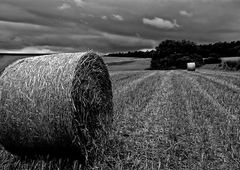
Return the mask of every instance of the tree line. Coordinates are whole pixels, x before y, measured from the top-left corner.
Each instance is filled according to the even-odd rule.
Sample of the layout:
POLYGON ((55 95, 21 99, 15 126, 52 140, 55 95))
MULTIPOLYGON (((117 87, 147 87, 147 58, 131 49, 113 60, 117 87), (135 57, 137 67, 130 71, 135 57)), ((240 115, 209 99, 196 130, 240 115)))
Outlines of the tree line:
POLYGON ((197 44, 194 42, 186 40, 176 41, 178 40, 165 40, 160 43, 154 50, 144 52, 142 51, 127 52, 125 53, 122 52, 118 53, 108 54, 108 56, 125 57, 149 58, 152 58, 151 63, 151 69, 171 69, 186 68, 186 62, 195 62, 197 67, 206 64, 217 63, 221 62, 220 57, 227 57, 240 56, 240 41, 224 42, 220 42, 208 44, 197 44))

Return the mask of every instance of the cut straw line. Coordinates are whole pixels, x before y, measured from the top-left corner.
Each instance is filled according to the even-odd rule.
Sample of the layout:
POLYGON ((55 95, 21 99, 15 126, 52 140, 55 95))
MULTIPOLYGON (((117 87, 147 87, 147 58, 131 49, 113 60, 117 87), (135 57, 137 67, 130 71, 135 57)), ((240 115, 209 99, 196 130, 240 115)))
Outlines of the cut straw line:
POLYGON ((240 73, 234 72, 228 72, 220 71, 206 70, 202 69, 204 70, 199 70, 200 73, 209 74, 213 75, 226 76, 236 78, 240 78, 240 73))
POLYGON ((192 87, 196 87, 194 89, 200 92, 204 97, 205 98, 211 103, 222 113, 228 115, 226 116, 232 120, 236 120, 236 116, 232 115, 229 110, 228 110, 219 103, 218 103, 216 99, 210 95, 207 91, 203 89, 201 85, 197 82, 195 78, 191 77, 185 76, 191 83, 194 86, 192 87))
POLYGON ((214 77, 198 73, 190 73, 188 74, 197 75, 201 77, 205 78, 221 85, 226 86, 230 89, 234 90, 232 91, 240 92, 240 88, 237 86, 231 83, 224 80, 218 79, 214 77))
POLYGON ((147 75, 144 75, 138 79, 131 82, 123 87, 119 89, 117 89, 114 91, 114 95, 116 95, 116 94, 124 92, 130 88, 136 87, 135 86, 143 81, 148 78, 153 76, 158 72, 156 71, 152 72, 147 73, 147 75))

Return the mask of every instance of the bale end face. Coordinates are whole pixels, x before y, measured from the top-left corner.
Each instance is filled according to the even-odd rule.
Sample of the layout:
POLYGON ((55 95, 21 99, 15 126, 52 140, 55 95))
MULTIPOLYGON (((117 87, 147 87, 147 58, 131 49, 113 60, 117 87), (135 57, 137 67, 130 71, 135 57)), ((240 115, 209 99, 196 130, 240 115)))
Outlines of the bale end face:
POLYGON ((74 113, 73 126, 75 134, 76 143, 79 147, 83 149, 82 151, 86 150, 91 150, 95 152, 92 147, 94 143, 98 148, 94 148, 98 150, 101 148, 108 138, 109 133, 111 132, 113 119, 113 106, 112 97, 113 99, 112 88, 110 78, 107 68, 102 59, 98 57, 94 54, 92 54, 80 59, 84 62, 79 62, 79 65, 75 71, 75 76, 73 80, 73 89, 71 94, 74 104, 74 113), (88 100, 90 102, 84 102, 88 100), (83 112, 85 114, 79 114, 83 112), (79 146, 79 142, 81 143, 79 146))

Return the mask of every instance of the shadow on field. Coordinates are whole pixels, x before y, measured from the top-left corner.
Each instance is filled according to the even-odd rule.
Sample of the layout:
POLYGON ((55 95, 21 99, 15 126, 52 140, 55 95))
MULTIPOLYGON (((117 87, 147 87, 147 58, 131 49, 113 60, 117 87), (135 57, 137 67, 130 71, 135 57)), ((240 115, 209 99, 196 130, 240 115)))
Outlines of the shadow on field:
MULTIPOLYGON (((39 169, 50 170, 71 170, 88 169, 92 169, 94 163, 85 165, 84 162, 79 159, 73 159, 65 157, 60 157, 46 156, 39 156, 33 155, 32 157, 30 156, 17 156, 12 154, 1 147, 0 150, 0 167, 4 170, 14 170, 16 169, 20 170, 31 169, 41 170, 39 169)), ((129 167, 129 163, 126 163, 126 158, 128 154, 124 140, 119 139, 119 137, 113 137, 108 141, 104 147, 104 150, 103 157, 99 157, 95 163, 103 169, 114 169, 120 165, 125 167, 129 167)), ((83 156, 81 159, 85 159, 83 156)))

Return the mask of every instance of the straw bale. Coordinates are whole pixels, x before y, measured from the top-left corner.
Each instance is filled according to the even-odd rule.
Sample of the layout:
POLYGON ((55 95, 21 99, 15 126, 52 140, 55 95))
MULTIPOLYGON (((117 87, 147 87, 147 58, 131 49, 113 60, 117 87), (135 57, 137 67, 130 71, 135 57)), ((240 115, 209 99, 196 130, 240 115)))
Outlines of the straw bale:
POLYGON ((193 62, 189 63, 187 63, 187 70, 190 71, 195 71, 196 67, 196 64, 193 62))
POLYGON ((89 155, 96 155, 98 150, 106 141, 111 130, 111 126, 113 119, 112 86, 107 68, 101 57, 93 53, 69 53, 65 54, 56 54, 44 56, 32 57, 19 60, 10 65, 5 69, 0 78, 0 143, 9 151, 15 154, 24 156, 43 155, 66 156, 76 159, 84 157, 88 159, 89 155))

